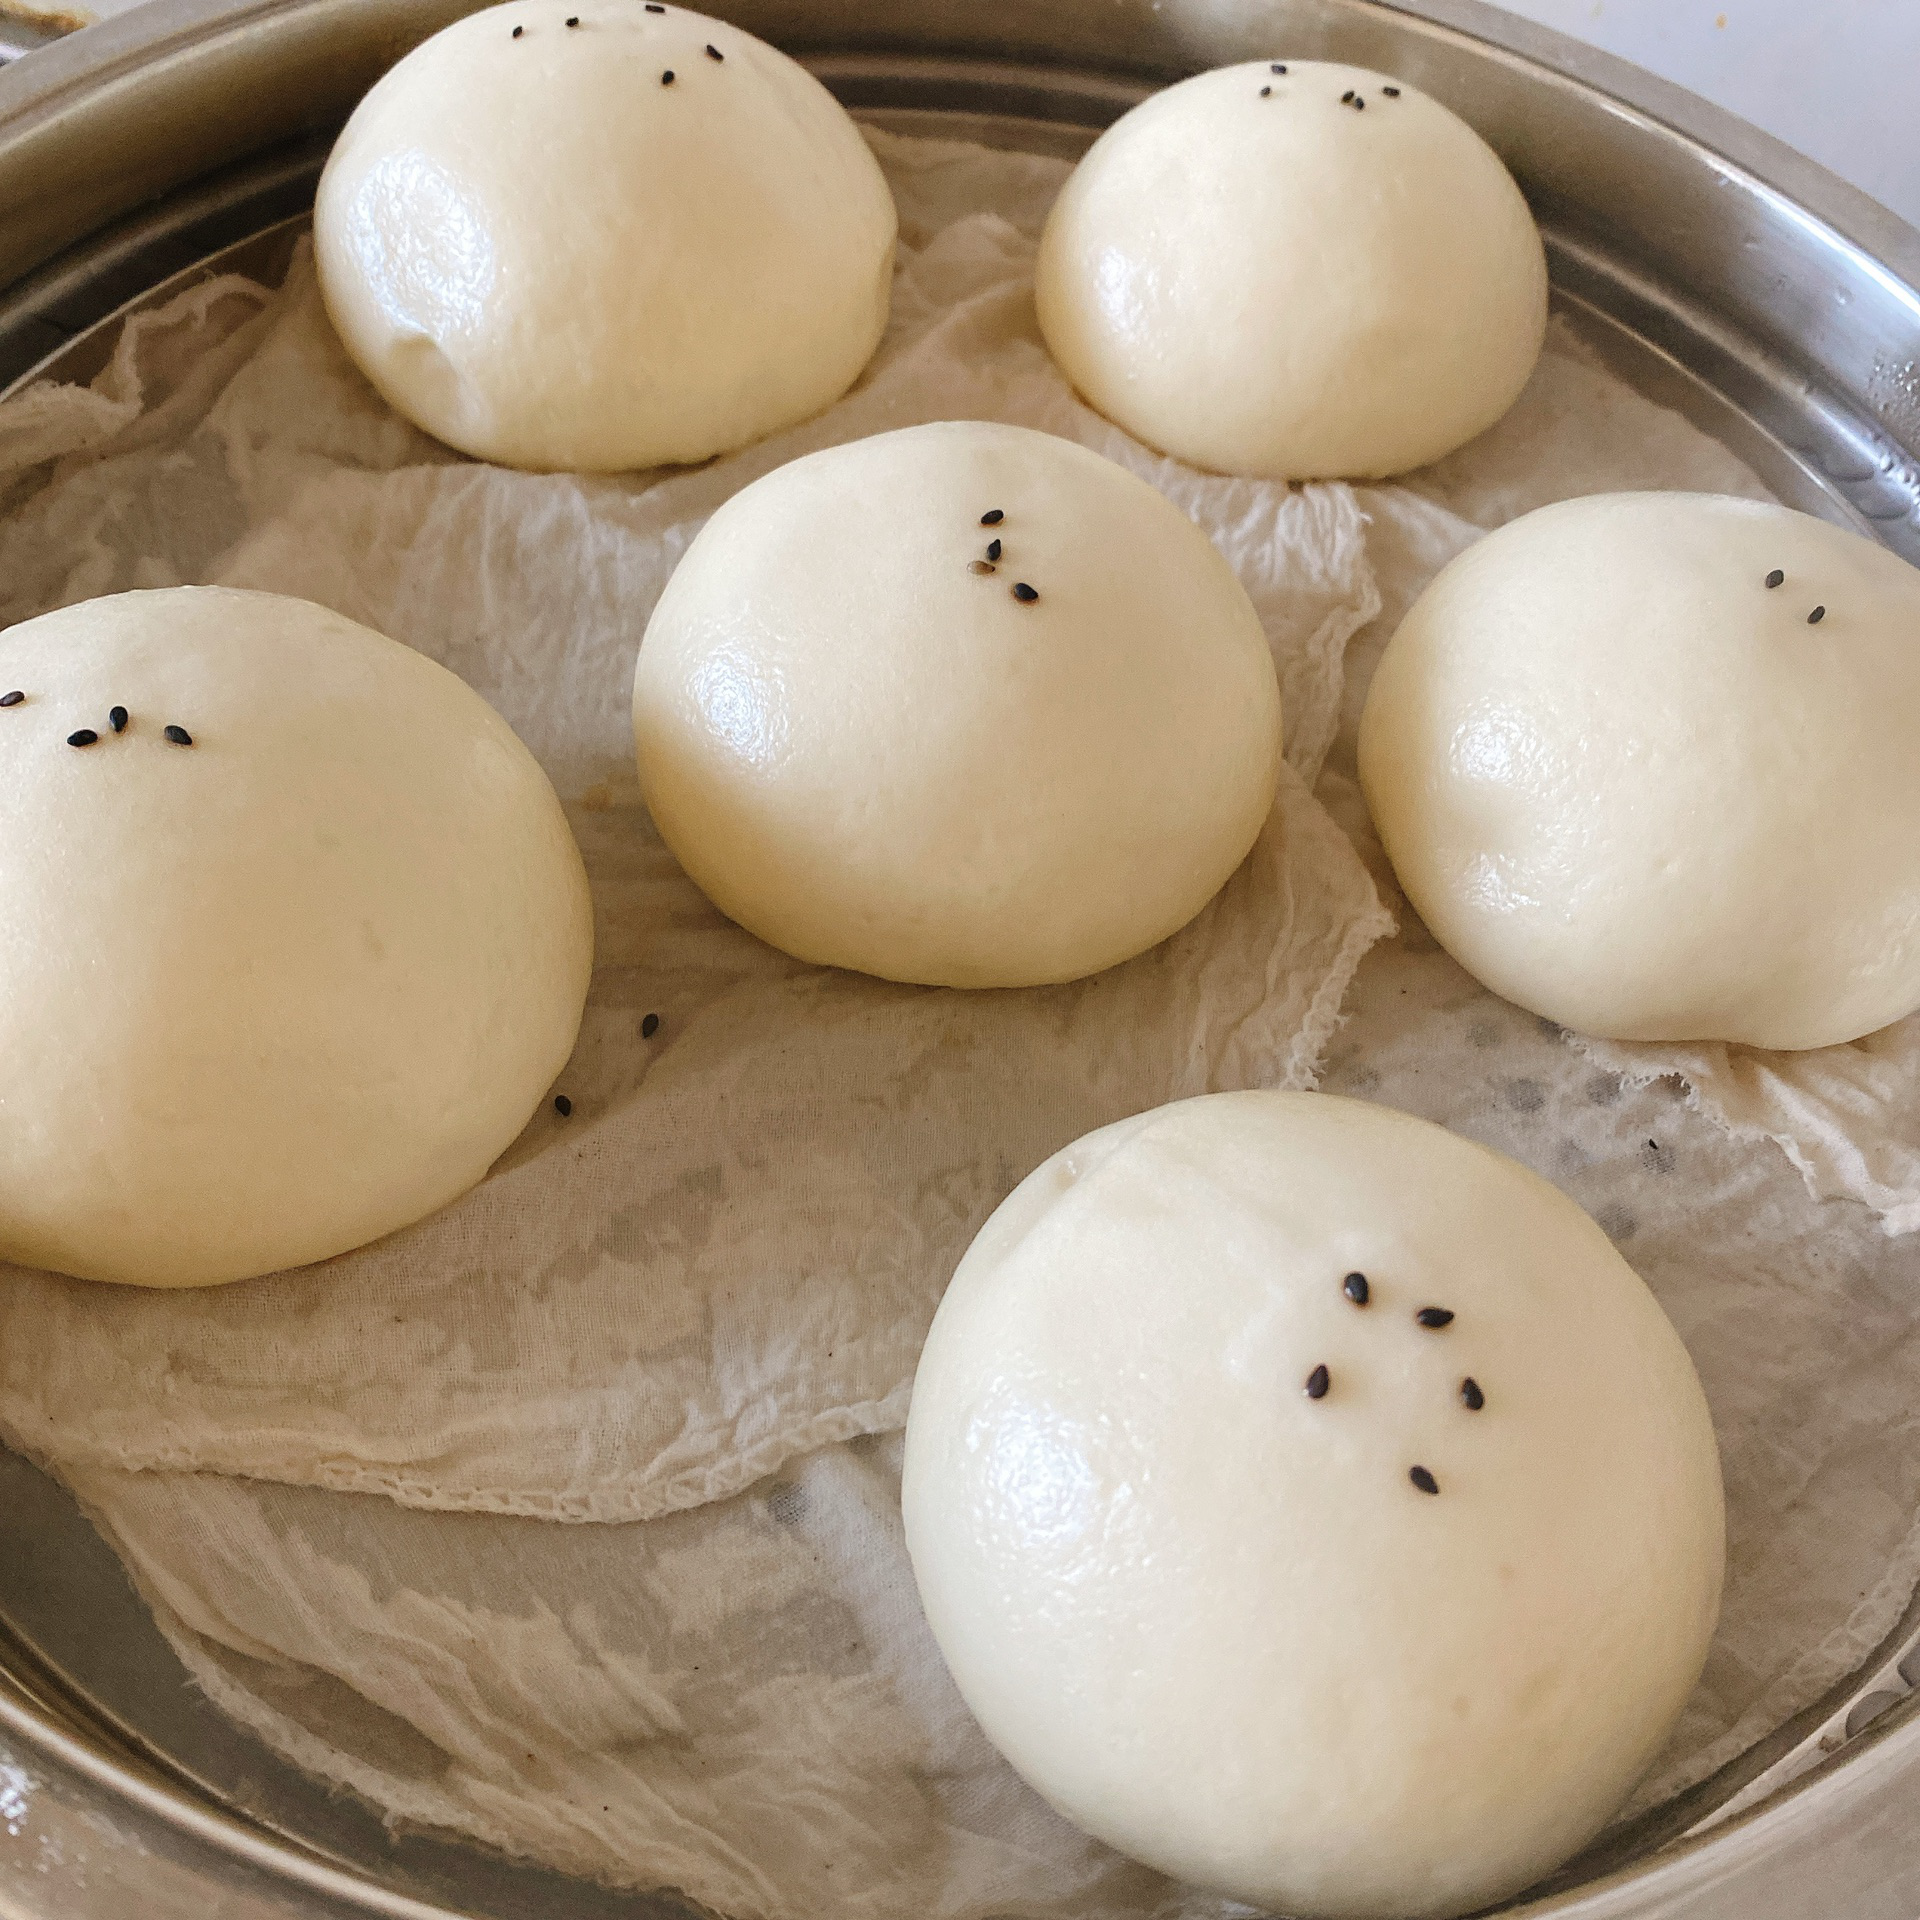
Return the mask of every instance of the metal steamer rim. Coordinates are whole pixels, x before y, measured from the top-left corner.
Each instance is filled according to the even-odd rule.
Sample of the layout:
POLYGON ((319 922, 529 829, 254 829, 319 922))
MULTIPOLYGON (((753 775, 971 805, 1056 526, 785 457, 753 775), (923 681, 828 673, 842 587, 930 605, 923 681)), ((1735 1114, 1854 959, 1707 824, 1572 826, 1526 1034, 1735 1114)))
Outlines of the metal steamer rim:
MULTIPOLYGON (((1468 0, 1272 0, 1231 10, 1184 0, 729 0, 714 10, 798 55, 858 114, 896 128, 1072 156, 1144 94, 1193 70, 1284 51, 1392 70, 1444 100, 1490 139, 1522 184, 1546 238, 1556 306, 1617 373, 1730 446, 1784 502, 1863 531, 1920 565, 1920 234, 1775 140, 1624 64, 1468 0)), ((26 1463, 0 1452, 0 1919, 339 1920, 541 1915, 546 1920, 685 1915, 674 1896, 618 1895, 445 1840, 390 1839, 372 1814, 341 1803, 187 1696, 162 1641, 79 1510, 26 1463)), ((154 0, 147 6, 0 67, 0 393, 36 376, 87 380, 108 360, 120 318, 215 270, 278 280, 336 128, 380 71, 471 4, 455 0, 154 0)), ((1613 1833, 1506 1912, 1567 1920, 1781 1920, 1817 1912, 1843 1920, 1920 1912, 1920 1598, 1853 1677, 1709 1780, 1613 1833)))

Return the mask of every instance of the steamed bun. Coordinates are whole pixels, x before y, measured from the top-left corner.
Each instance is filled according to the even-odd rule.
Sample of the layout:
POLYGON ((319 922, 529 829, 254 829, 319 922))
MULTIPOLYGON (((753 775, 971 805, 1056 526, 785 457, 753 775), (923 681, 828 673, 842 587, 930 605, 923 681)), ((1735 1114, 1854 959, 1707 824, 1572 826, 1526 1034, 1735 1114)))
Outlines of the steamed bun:
POLYGON ((1094 1132, 1045 1163, 1000 1206, 964 1257, 937 1312, 914 1382, 902 1484, 907 1543, 929 1623, 963 1697, 1000 1751, 1063 1815, 1147 1864, 1279 1914, 1397 1920, 1478 1910, 1538 1878, 1593 1837, 1656 1755, 1699 1673, 1717 1615, 1723 1567, 1722 1494, 1713 1428, 1687 1352, 1650 1293, 1574 1203, 1504 1157, 1409 1116, 1330 1095, 1253 1092, 1183 1101, 1094 1132))
POLYGON ((1544 340, 1547 286, 1543 246, 1521 194, 1495 154, 1461 119, 1415 88, 1362 68, 1308 61, 1255 62, 1201 74, 1152 96, 1101 135, 1067 183, 1046 224, 1036 269, 1039 319, 1053 357, 1094 407, 1150 445, 1205 469, 1291 479, 1381 476, 1412 468, 1449 452, 1499 419, 1524 386, 1544 340))
POLYGON ((396 410, 463 452, 515 467, 606 471, 702 460, 808 418, 838 399, 865 366, 887 322, 896 214, 888 188, 858 129, 824 87, 795 62, 738 28, 679 7, 645 7, 637 0, 513 0, 455 21, 408 54, 366 95, 340 136, 320 182, 314 218, 320 290, 349 355, 396 410))
POLYGON ((428 658, 313 604, 270 594, 186 588, 113 595, 29 620, 0 635, 0 686, 23 697, 0 708, 0 882, 10 906, 0 985, 9 1016, 7 1100, 0 1102, 0 1257, 87 1278, 159 1286, 224 1282, 327 1258, 417 1220, 472 1187, 523 1128, 573 1050, 592 964, 592 923, 584 868, 557 799, 535 760, 480 696, 428 658))
POLYGON ((722 506, 688 549, 650 620, 636 666, 633 715, 641 785, 657 827, 693 879, 728 916, 795 957, 905 981, 971 987, 1039 984, 1085 976, 1149 948, 1197 914, 1248 852, 1273 807, 1281 750, 1279 687, 1259 619, 1231 570, 1198 527, 1143 480, 1073 443, 1019 427, 951 421, 910 428, 815 453, 766 475, 722 506))
POLYGON ((1725 1041, 1796 1050, 1852 1040, 1920 1007, 1920 570, 1867 539, 1778 505, 1717 496, 1641 493, 1571 499, 1516 519, 1451 562, 1409 611, 1379 663, 1362 720, 1359 768, 1374 819, 1403 888, 1437 939, 1484 984, 1533 1011, 1584 1033, 1619 1039, 1725 1041))

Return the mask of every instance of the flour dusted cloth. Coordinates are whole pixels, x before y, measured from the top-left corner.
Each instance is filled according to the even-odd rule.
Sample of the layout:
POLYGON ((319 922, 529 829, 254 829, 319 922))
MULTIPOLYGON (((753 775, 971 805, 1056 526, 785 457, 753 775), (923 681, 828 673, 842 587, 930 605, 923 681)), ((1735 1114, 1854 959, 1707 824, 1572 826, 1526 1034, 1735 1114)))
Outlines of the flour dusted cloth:
POLYGON ((923 1319, 974 1219, 1055 1143, 1110 1113, 1220 1084, 1322 1084, 1422 1113, 1526 1160, 1588 1207, 1656 1290, 1700 1365, 1724 1455, 1731 1527, 1727 1604, 1705 1677, 1640 1805, 1704 1776, 1847 1674, 1901 1613, 1920 1561, 1920 1461, 1903 1437, 1920 1378, 1907 1266, 1864 1205, 1815 1199, 1781 1153, 1744 1146, 1664 1078, 1613 1073, 1464 976, 1401 907, 1356 790, 1352 736, 1370 668, 1411 597, 1454 552, 1517 511, 1583 490, 1658 485, 1761 491, 1713 441, 1627 390, 1560 325, 1520 406, 1481 442, 1398 487, 1282 489, 1204 478, 1152 457, 1079 408, 1044 361, 1029 313, 1031 242, 1063 168, 1043 159, 880 140, 904 215, 895 322, 876 369, 829 420, 701 472, 606 482, 503 474, 457 462, 381 409, 334 350, 298 269, 283 298, 232 283, 149 330, 92 399, 41 394, 0 550, 5 617, 112 587, 212 577, 312 594, 446 659, 502 708, 555 774, 587 852, 600 916, 601 966, 565 1125, 543 1118, 465 1207, 367 1254, 257 1286, 157 1301, 20 1274, 0 1279, 0 1431, 53 1463, 119 1549, 165 1632, 214 1700, 300 1766, 364 1795, 396 1824, 446 1829, 621 1886, 679 1885, 720 1913, 777 1920, 1218 1920, 1237 1909, 1128 1864, 1060 1822, 996 1759, 954 1694, 920 1619, 898 1531, 896 1425, 923 1319), (1136 964, 1054 995, 938 996, 795 967, 719 923, 647 832, 627 763, 624 680, 651 596, 705 513, 753 474, 817 443, 947 412, 975 412, 1063 431, 1143 472, 1212 532, 1260 606, 1287 692, 1289 768, 1279 825, 1205 921, 1136 964), (174 412, 151 438, 143 391, 174 412))
POLYGON ((461 674, 507 717, 556 781, 586 856, 596 907, 596 974, 578 1050, 562 1079, 572 1117, 544 1109, 479 1189, 442 1213, 373 1247, 294 1274, 209 1293, 137 1294, 20 1272, 0 1284, 0 1433, 62 1466, 174 1467, 381 1493, 414 1505, 599 1520, 643 1518, 736 1492, 800 1451, 900 1424, 922 1335, 949 1272, 984 1217, 1033 1164, 1093 1125, 1214 1086, 1307 1085, 1355 964, 1389 924, 1363 867, 1310 790, 1338 720, 1344 642, 1378 607, 1352 491, 1207 478, 1146 453, 1076 403, 1039 343, 1030 300, 1034 244, 1062 162, 879 137, 903 212, 894 317, 877 362, 852 396, 806 427, 697 469, 612 479, 521 474, 456 460, 394 416, 342 356, 301 253, 281 294, 219 280, 139 322, 94 390, 28 391, 13 442, 45 466, 64 416, 71 442, 0 529, 0 590, 10 619, 89 593, 202 578, 304 595, 407 641, 461 674), (652 602, 705 517, 741 485, 802 451, 912 421, 965 416, 1011 419, 1079 437, 1136 467, 1207 528, 1239 572, 1264 619, 1284 691, 1288 760, 1273 817, 1246 863, 1193 925, 1134 962, 1069 987, 974 994, 903 987, 791 962, 724 921, 678 871, 640 806, 628 714, 634 655, 652 602))

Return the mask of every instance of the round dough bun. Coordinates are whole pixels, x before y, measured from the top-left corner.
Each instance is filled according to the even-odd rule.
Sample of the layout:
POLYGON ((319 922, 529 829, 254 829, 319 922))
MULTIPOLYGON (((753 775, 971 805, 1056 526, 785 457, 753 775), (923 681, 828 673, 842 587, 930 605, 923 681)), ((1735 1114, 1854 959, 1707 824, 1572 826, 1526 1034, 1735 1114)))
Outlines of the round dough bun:
POLYGON ((456 20, 405 57, 366 95, 339 138, 320 182, 314 219, 316 261, 326 306, 349 354, 394 409, 465 453, 520 468, 613 471, 705 459, 812 416, 837 400, 863 369, 886 326, 897 219, 889 188, 857 127, 824 87, 795 62, 738 28, 676 6, 654 13, 634 0, 516 0, 456 20))
POLYGON ((1719 1611, 1724 1518, 1715 1435, 1688 1354, 1652 1296, 1581 1209, 1515 1162, 1402 1113, 1327 1095, 1249 1092, 1185 1100, 1090 1134, 1040 1167, 998 1208, 962 1260, 932 1325, 913 1389, 903 1486, 906 1538, 929 1623, 965 1700, 1010 1763, 1071 1821, 1158 1869, 1281 1913, 1379 1920, 1475 1910, 1534 1881, 1593 1836, 1655 1756, 1699 1673, 1719 1611), (1428 1307, 1457 1316, 1436 1330, 1415 1320, 1428 1307), (1367 1304, 1348 1298, 1348 1275, 1365 1277, 1367 1304))
POLYGON ((1360 67, 1291 61, 1251 63, 1204 73, 1148 98, 1095 141, 1054 205, 1039 250, 1036 288, 1041 329, 1057 362, 1094 407, 1149 444, 1205 469, 1292 479, 1390 475, 1438 458, 1497 421, 1524 386, 1545 336, 1547 281, 1542 243, 1521 194, 1495 154, 1462 120, 1417 90, 1360 67))
POLYGON ((0 1257, 91 1279, 157 1286, 221 1283, 318 1260, 372 1240, 432 1212, 477 1182, 522 1128, 573 1049, 591 966, 592 926, 584 869, 555 795, 529 752, 478 695, 426 657, 311 603, 270 594, 188 588, 98 598, 22 623, 0 636, 0 686, 26 695, 0 715, 0 884, 11 913, 0 955, 0 1001, 8 1007, 7 1098, 0 1106, 0 1257), (99 738, 77 749, 67 737, 85 727, 99 738))
POLYGON ((1022 428, 964 421, 914 427, 821 451, 770 473, 723 505, 684 555, 648 626, 635 674, 634 723, 642 789, 660 832, 695 881, 732 919, 793 956, 903 981, 967 987, 1012 986, 1076 979, 1143 952, 1193 918, 1242 861, 1271 812, 1280 764, 1280 694, 1262 626, 1236 577, 1202 532, 1146 482, 1074 443, 1022 428))
POLYGON ((1381 659, 1362 719, 1359 765, 1374 819, 1404 890, 1436 938, 1479 980, 1516 1003, 1585 1034, 1630 1040, 1725 1041, 1792 1050, 1854 1040, 1920 1007, 1920 570, 1868 540, 1778 505, 1717 496, 1638 493, 1570 499, 1513 521, 1447 565, 1408 613, 1381 659))

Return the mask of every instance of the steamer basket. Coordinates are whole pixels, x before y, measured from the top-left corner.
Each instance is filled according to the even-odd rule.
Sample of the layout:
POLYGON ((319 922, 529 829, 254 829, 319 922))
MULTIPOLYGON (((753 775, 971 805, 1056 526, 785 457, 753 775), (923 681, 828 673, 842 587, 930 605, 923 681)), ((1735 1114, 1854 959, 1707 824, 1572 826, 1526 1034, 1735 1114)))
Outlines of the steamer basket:
MULTIPOLYGON (((854 110, 891 125, 1071 155, 1150 89, 1198 68, 1276 53, 1350 60, 1399 73, 1455 107, 1496 146, 1525 189, 1546 234, 1557 306, 1620 374, 1731 446, 1784 501, 1867 532, 1920 565, 1920 234, 1778 143, 1630 67, 1462 0, 708 0, 714 10, 805 58, 854 110)), ((223 1720, 189 1687, 112 1557, 66 1496, 26 1462, 0 1451, 0 1920, 665 1920, 691 1911, 670 1895, 618 1895, 448 1841, 389 1837, 373 1813, 330 1795, 223 1720)), ((272 277, 304 220, 328 143, 361 93, 403 52, 470 6, 463 0, 160 0, 0 69, 0 389, 40 373, 84 380, 106 362, 123 312, 217 263, 272 277)), ((1856 1676, 1718 1776, 1608 1840, 1504 1913, 1572 1920, 1909 1920, 1920 1911, 1920 1606, 1856 1676)))

